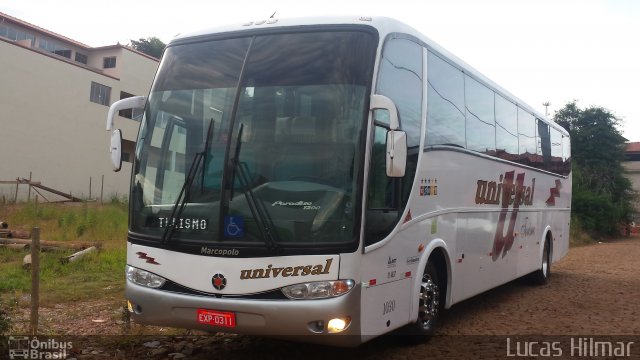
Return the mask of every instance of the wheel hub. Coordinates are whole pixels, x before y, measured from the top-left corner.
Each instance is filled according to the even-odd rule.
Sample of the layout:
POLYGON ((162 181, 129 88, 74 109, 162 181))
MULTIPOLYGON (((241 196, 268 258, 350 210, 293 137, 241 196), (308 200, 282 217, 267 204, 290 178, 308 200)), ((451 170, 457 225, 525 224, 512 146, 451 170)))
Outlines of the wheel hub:
POLYGON ((437 285, 428 274, 425 274, 422 280, 419 298, 418 320, 424 330, 428 330, 433 327, 439 308, 439 289, 437 285))
POLYGON ((547 277, 548 277, 549 273, 549 251, 547 246, 545 243, 545 246, 543 250, 544 251, 542 263, 542 271, 544 276, 547 277))

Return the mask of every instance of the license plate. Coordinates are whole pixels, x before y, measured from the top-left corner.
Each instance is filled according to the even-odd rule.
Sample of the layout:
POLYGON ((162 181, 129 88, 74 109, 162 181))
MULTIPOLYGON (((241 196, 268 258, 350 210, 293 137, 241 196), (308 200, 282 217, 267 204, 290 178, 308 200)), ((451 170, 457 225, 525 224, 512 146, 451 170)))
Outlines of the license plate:
POLYGON ((235 313, 231 312, 219 311, 215 310, 203 309, 197 309, 197 321, 202 324, 206 324, 216 326, 234 328, 236 325, 235 313))

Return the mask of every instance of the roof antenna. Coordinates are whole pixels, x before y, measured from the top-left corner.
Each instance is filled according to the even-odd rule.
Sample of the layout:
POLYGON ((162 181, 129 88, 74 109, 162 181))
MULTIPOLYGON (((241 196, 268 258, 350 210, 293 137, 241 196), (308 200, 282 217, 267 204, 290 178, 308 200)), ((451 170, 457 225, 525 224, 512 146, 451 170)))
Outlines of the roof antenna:
POLYGON ((275 15, 277 11, 275 11, 270 17, 270 18, 274 18, 275 15))

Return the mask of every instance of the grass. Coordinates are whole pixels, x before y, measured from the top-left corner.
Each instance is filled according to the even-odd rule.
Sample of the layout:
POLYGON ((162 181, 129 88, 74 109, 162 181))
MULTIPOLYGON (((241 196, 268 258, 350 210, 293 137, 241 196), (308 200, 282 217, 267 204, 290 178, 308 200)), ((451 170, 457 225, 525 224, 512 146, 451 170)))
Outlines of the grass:
MULTIPOLYGON (((59 259, 70 254, 75 250, 42 252, 40 259, 41 268, 40 293, 41 305, 50 306, 54 304, 81 300, 98 299, 107 295, 122 294, 124 287, 124 269, 126 261, 127 204, 118 201, 103 205, 83 203, 79 204, 34 204, 0 205, 0 219, 8 223, 13 230, 29 230, 35 226, 40 227, 41 239, 56 241, 88 241, 100 243, 101 249, 72 263, 62 264, 59 259)), ((27 298, 31 288, 31 273, 22 268, 22 259, 28 252, 4 248, 0 248, 0 303, 7 303, 17 301, 23 305, 21 300, 27 298)))
MULTIPOLYGON (((110 294, 122 293, 124 286, 124 268, 126 260, 126 249, 111 249, 92 253, 73 263, 61 264, 60 258, 73 252, 71 251, 59 252, 46 252, 41 254, 40 262, 41 266, 40 279, 40 300, 42 305, 47 306, 65 302, 100 298, 110 294)), ((9 249, 0 249, 0 257, 3 261, 0 267, 0 294, 15 298, 22 298, 22 295, 30 293, 31 283, 31 273, 22 268, 22 259, 24 253, 9 249)))
MULTIPOLYGON (((125 246, 127 229, 127 204, 117 201, 105 205, 91 204, 86 203, 78 204, 41 204, 37 205, 33 203, 9 206, 7 211, 8 215, 3 221, 8 222, 13 229, 18 227, 28 230, 35 226, 41 227, 41 239, 57 241, 99 241, 108 247, 125 246)), ((3 213, 0 208, 0 219, 3 213)))
POLYGON ((600 242, 605 242, 621 238, 625 236, 622 232, 622 228, 620 229, 621 233, 613 235, 604 235, 595 233, 591 231, 585 230, 585 228, 582 224, 581 220, 575 216, 572 216, 571 220, 570 229, 570 246, 581 246, 588 245, 600 242))
POLYGON ((583 228, 579 219, 573 216, 572 215, 570 226, 570 246, 577 246, 588 245, 597 241, 587 232, 583 228))

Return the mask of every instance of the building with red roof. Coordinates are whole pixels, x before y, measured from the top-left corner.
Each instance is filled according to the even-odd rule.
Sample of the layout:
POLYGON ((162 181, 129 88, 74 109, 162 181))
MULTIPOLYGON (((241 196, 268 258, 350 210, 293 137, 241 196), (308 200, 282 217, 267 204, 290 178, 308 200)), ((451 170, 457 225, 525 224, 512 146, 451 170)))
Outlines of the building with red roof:
MULTIPOLYGON (((92 47, 0 12, 0 124, 0 195, 13 199, 16 192, 15 186, 2 185, 3 182, 30 177, 49 187, 83 198, 99 196, 101 186, 105 196, 128 194, 131 163, 139 122, 134 113, 123 112, 115 124, 123 130, 124 140, 123 147, 125 162, 121 173, 111 173, 109 158, 109 134, 105 130, 106 117, 110 105, 117 100, 135 95, 147 95, 157 67, 159 60, 120 44, 102 47, 92 47)), ((27 198, 27 186, 18 193, 18 198, 27 198)))

